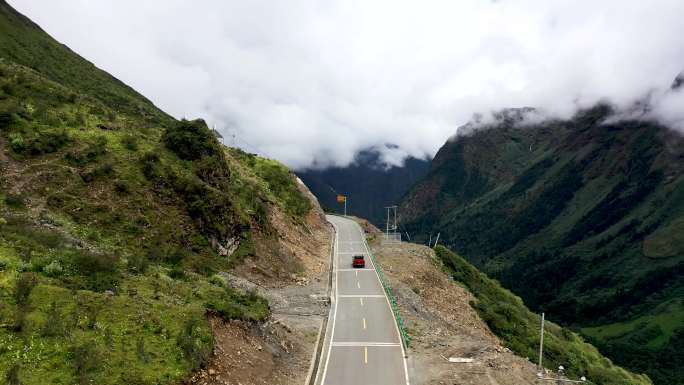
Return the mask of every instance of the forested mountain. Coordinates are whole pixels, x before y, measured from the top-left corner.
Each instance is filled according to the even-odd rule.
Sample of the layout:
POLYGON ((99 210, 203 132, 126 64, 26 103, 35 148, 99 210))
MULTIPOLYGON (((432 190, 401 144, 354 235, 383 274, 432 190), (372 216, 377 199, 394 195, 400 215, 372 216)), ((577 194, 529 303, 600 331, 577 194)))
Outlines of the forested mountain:
POLYGON ((684 384, 684 360, 681 352, 684 345, 684 143, 680 134, 653 121, 616 119, 610 106, 598 105, 567 120, 558 120, 529 125, 520 124, 524 111, 508 110, 494 124, 476 128, 447 142, 436 155, 428 175, 411 189, 401 204, 402 224, 421 239, 438 232, 446 244, 520 296, 535 311, 545 311, 550 319, 577 329, 616 362, 638 372, 645 372, 659 384, 684 384))
POLYGON ((302 179, 324 207, 342 213, 343 206, 336 202, 336 194, 342 194, 348 196, 348 213, 366 218, 380 228, 384 228, 386 220, 386 206, 395 205, 414 183, 424 176, 429 168, 429 161, 410 157, 405 160, 403 166, 389 166, 382 163, 380 154, 376 148, 362 151, 357 154, 353 163, 346 167, 335 167, 319 170, 314 169, 297 171, 297 175, 302 179))

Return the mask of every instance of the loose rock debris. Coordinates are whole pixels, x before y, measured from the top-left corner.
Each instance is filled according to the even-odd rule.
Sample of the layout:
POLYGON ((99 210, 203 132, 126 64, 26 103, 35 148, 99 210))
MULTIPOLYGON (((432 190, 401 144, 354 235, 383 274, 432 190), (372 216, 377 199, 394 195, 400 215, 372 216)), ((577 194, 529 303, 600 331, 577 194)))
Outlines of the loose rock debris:
POLYGON ((465 289, 445 274, 431 249, 425 246, 407 243, 382 245, 378 236, 371 236, 371 247, 384 271, 397 297, 402 316, 413 339, 408 352, 412 385, 454 385, 514 385, 535 384, 536 376, 535 366, 526 359, 516 356, 499 341, 469 304, 476 299, 465 289))

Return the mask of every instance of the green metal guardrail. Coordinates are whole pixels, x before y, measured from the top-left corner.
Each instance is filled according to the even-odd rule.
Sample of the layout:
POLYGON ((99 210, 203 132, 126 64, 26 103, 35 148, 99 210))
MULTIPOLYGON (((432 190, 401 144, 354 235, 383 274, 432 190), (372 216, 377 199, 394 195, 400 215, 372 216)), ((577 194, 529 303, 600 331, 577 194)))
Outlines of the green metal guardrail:
POLYGON ((366 245, 369 254, 382 285, 390 301, 392 311, 396 320, 405 349, 409 347, 412 339, 407 330, 400 314, 399 308, 396 296, 394 294, 389 282, 385 276, 381 267, 378 263, 373 253, 368 245, 366 245))

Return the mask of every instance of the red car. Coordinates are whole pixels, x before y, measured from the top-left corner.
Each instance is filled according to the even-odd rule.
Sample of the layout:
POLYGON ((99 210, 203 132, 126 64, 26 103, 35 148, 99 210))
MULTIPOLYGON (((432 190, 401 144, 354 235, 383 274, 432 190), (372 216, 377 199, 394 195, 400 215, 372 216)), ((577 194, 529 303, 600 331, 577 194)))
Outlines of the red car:
POLYGON ((353 257, 352 266, 355 268, 364 268, 365 266, 365 260, 363 255, 357 255, 353 257))

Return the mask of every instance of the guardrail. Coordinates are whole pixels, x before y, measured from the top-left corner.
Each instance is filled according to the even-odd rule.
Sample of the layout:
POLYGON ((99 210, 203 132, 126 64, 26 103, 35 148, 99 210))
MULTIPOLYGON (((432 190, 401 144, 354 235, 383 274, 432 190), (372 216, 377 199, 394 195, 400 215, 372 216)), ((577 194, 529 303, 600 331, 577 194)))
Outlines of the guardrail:
POLYGON ((385 276, 382 269, 369 246, 366 244, 367 250, 383 287, 390 302, 391 308, 397 323, 403 344, 405 348, 409 347, 412 339, 406 328, 400 313, 396 296, 393 293, 393 291, 389 282, 385 276))

